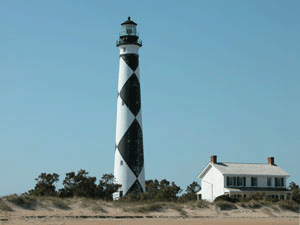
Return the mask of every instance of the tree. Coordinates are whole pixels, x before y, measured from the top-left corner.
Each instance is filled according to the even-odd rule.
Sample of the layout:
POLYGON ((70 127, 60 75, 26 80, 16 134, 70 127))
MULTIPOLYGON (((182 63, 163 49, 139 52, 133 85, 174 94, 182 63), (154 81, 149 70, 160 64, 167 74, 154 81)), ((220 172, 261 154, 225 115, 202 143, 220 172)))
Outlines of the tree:
POLYGON ((97 193, 99 196, 101 198, 105 200, 112 200, 112 194, 117 191, 121 186, 121 184, 119 184, 115 183, 115 179, 113 174, 104 174, 101 178, 101 179, 98 186, 97 187, 97 193))
POLYGON ((289 184, 289 188, 292 192, 292 199, 298 203, 299 205, 300 203, 300 190, 299 185, 295 184, 297 183, 292 182, 289 184))
POLYGON ((29 194, 39 196, 54 196, 57 194, 56 189, 56 188, 54 185, 55 182, 58 182, 59 178, 59 175, 55 173, 52 174, 42 173, 35 179, 37 182, 37 184, 36 184, 34 189, 29 191, 29 194))
POLYGON ((153 200, 158 192, 159 190, 159 182, 156 178, 155 180, 146 180, 145 182, 145 186, 146 192, 141 195, 143 196, 140 196, 144 199, 142 200, 153 200))
POLYGON ((76 175, 74 172, 67 173, 65 178, 63 182, 64 188, 60 190, 60 196, 63 197, 70 197, 74 196, 85 197, 89 197, 93 198, 96 197, 96 189, 97 185, 95 184, 96 178, 97 177, 89 177, 87 171, 80 169, 76 175))
POLYGON ((175 184, 175 182, 172 182, 170 186, 170 182, 165 179, 164 179, 160 181, 159 186, 159 190, 155 196, 155 200, 164 201, 177 201, 177 194, 179 194, 182 190, 180 187, 175 184))
POLYGON ((193 183, 188 186, 187 185, 186 194, 182 195, 181 198, 184 202, 185 201, 197 200, 197 196, 196 193, 201 189, 199 184, 195 181, 193 183))

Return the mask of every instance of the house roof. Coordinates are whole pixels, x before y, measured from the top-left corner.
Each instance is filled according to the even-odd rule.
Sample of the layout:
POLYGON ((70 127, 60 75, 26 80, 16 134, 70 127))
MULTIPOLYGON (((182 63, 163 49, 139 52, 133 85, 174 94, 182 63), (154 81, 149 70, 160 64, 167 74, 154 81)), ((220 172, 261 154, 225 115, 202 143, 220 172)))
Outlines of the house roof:
POLYGON ((265 164, 259 163, 255 164, 255 163, 252 164, 248 163, 209 163, 201 173, 200 172, 199 178, 200 178, 204 177, 208 170, 213 166, 223 174, 226 175, 254 175, 261 176, 259 175, 270 176, 289 176, 289 174, 282 169, 276 165, 265 164))
POLYGON ((289 176, 289 174, 279 167, 275 165, 265 164, 259 164, 252 163, 254 164, 242 163, 216 163, 211 165, 215 167, 215 168, 219 170, 222 174, 231 175, 260 175, 281 176, 289 176))

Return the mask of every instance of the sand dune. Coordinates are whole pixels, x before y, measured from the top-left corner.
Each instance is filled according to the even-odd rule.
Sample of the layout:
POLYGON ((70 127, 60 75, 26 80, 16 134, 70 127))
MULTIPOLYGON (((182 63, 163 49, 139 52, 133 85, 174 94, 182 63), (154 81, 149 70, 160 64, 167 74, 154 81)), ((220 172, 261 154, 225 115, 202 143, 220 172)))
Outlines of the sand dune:
POLYGON ((267 205, 256 203, 245 205, 241 204, 231 205, 230 204, 223 208, 217 205, 203 202, 200 203, 196 202, 183 204, 181 203, 136 203, 114 202, 107 202, 99 200, 94 200, 82 198, 63 199, 55 198, 35 198, 21 199, 17 196, 11 199, 2 198, 0 202, 0 224, 29 224, 33 225, 38 224, 73 225, 102 225, 106 224, 117 225, 133 225, 137 224, 150 225, 154 224, 175 225, 187 224, 191 225, 198 224, 219 224, 234 225, 239 224, 248 225, 253 224, 257 225, 264 224, 276 225, 283 224, 295 224, 299 225, 299 211, 284 209, 274 204, 267 205))

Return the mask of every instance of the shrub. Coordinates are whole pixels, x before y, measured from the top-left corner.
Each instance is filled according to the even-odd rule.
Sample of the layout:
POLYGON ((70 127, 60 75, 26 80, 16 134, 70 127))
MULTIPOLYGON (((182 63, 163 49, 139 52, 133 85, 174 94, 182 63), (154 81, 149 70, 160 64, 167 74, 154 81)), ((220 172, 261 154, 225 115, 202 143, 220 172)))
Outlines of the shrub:
POLYGON ((209 202, 203 200, 199 200, 197 203, 197 206, 200 208, 208 208, 209 206, 209 202))
POLYGON ((238 201, 238 199, 232 198, 227 195, 222 195, 220 196, 219 196, 213 201, 216 202, 220 201, 225 202, 223 201, 234 203, 238 201))
POLYGON ((299 206, 300 208, 299 204, 292 200, 282 200, 278 202, 278 204, 281 209, 288 210, 295 212, 299 212, 299 206))
POLYGON ((218 201, 214 204, 216 204, 216 208, 217 208, 221 210, 230 210, 237 209, 237 207, 233 203, 225 201, 218 201))
POLYGON ((255 193, 249 193, 248 197, 245 199, 252 200, 261 200, 265 199, 265 193, 263 192, 257 192, 255 193))
POLYGON ((57 194, 56 189, 56 188, 54 185, 54 183, 58 182, 59 178, 59 175, 55 173, 52 174, 42 173, 35 179, 37 182, 37 184, 36 184, 34 189, 33 190, 29 190, 29 194, 37 196, 54 196, 57 194))
POLYGON ((256 209, 258 209, 262 207, 263 205, 261 202, 253 200, 252 200, 247 203, 246 204, 249 208, 256 209))

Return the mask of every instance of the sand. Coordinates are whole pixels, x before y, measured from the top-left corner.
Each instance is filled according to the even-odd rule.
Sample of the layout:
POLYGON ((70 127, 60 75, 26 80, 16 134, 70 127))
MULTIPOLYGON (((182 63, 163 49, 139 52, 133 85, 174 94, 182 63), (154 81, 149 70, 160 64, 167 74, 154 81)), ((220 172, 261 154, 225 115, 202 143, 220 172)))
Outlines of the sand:
POLYGON ((4 210, 0 208, 0 224, 37 225, 41 224, 54 225, 148 225, 180 225, 184 224, 193 225, 235 225, 239 224, 248 225, 300 225, 299 218, 299 213, 291 210, 285 210, 273 205, 256 208, 243 207, 238 205, 236 208, 229 210, 221 210, 214 205, 208 205, 204 207, 199 207, 197 203, 189 204, 161 203, 162 208, 154 211, 141 212, 137 211, 140 207, 149 206, 149 204, 138 205, 134 204, 117 205, 110 202, 97 201, 82 199, 61 200, 57 199, 38 201, 30 207, 24 207, 24 205, 17 205, 3 199, 3 201, 11 210, 4 210), (68 207, 62 207, 66 203, 68 207))
POLYGON ((241 225, 239 224, 248 225, 299 225, 299 218, 236 218, 203 218, 189 219, 191 218, 184 219, 180 218, 176 219, 69 219, 47 218, 33 218, 25 220, 21 219, 17 219, 8 221, 0 221, 0 224, 9 224, 36 225, 40 224, 55 225, 142 225, 192 225, 241 225))

